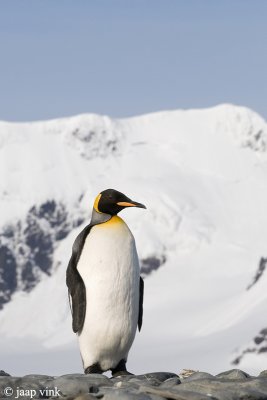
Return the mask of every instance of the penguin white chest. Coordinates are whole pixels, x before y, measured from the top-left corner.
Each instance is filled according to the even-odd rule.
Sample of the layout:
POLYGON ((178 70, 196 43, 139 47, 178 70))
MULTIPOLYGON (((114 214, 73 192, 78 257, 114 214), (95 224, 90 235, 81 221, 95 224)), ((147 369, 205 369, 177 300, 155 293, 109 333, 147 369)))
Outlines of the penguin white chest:
POLYGON ((138 321, 139 305, 139 284, 140 274, 138 258, 134 239, 128 227, 121 218, 115 216, 108 222, 94 226, 87 237, 79 260, 77 268, 84 282, 86 289, 86 314, 83 328, 79 338, 80 349, 85 368, 98 362, 104 371, 116 367, 120 360, 127 360, 127 356, 135 335, 138 321))

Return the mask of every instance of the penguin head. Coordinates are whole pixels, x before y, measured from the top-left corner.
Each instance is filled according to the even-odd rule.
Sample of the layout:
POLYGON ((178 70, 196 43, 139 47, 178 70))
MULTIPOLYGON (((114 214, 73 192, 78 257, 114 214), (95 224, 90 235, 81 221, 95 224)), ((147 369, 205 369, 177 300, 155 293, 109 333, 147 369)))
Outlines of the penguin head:
POLYGON ((125 195, 117 190, 112 189, 108 189, 101 192, 96 198, 94 204, 94 209, 99 213, 103 213, 108 214, 113 216, 117 214, 122 210, 127 207, 132 207, 147 208, 143 204, 133 201, 125 195))

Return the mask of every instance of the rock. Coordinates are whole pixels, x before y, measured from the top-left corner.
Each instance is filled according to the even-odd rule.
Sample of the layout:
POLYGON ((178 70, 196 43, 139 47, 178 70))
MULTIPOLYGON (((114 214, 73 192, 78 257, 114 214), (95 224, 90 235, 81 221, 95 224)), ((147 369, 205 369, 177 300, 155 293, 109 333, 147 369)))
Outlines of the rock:
POLYGON ((196 372, 189 376, 189 377, 184 379, 183 382, 186 382, 194 380, 205 379, 214 379, 216 378, 212 375, 208 373, 199 371, 197 372, 196 372))
POLYGON ((110 379, 104 375, 96 374, 85 375, 83 374, 70 374, 57 377, 45 375, 27 375, 23 377, 12 377, 8 375, 4 375, 0 376, 0 400, 8 398, 12 399, 17 397, 17 389, 22 391, 19 395, 19 400, 29 400, 29 395, 25 391, 30 389, 37 392, 33 398, 38 399, 44 398, 51 399, 63 398, 66 400, 91 400, 95 399, 108 400, 246 400, 267 400, 267 370, 261 372, 258 377, 252 377, 240 370, 234 370, 226 371, 214 376, 205 372, 195 372, 190 376, 181 380, 175 373, 159 372, 151 373, 140 375, 129 375, 110 379), (5 396, 4 389, 8 387, 14 390, 13 396, 5 396))
MULTIPOLYGON (((147 393, 155 394, 165 399, 172 400, 217 400, 217 398, 212 396, 199 393, 191 391, 183 391, 183 390, 179 388, 178 390, 173 390, 173 388, 167 389, 155 388, 141 387, 141 390, 146 392, 147 393)), ((184 384, 179 385, 182 387, 183 385, 184 384)))
POLYGON ((171 387, 181 384, 181 380, 179 378, 173 377, 168 379, 162 383, 161 382, 160 388, 163 389, 171 388, 171 387))
POLYGON ((128 388, 129 386, 134 389, 138 390, 142 382, 133 380, 128 380, 126 381, 119 381, 114 384, 114 387, 117 388, 128 388))
POLYGON ((117 400, 115 399, 122 400, 151 400, 149 396, 143 393, 140 393, 139 389, 135 389, 135 388, 128 386, 127 388, 126 386, 122 388, 112 387, 101 387, 98 394, 99 398, 103 399, 104 400, 117 400))
POLYGON ((11 376, 11 375, 2 370, 0 370, 0 376, 11 376))
POLYGON ((128 384, 132 386, 133 385, 137 385, 139 388, 141 385, 150 386, 159 386, 161 383, 162 382, 157 379, 152 377, 137 376, 130 379, 128 380, 128 384))
POLYGON ((141 375, 137 375, 136 377, 141 378, 152 378, 156 379, 161 382, 163 382, 167 380, 167 379, 174 378, 179 378, 177 374, 168 372, 156 372, 152 373, 149 373, 141 375))
POLYGON ((45 385, 49 389, 57 388, 60 392, 61 396, 77 396, 80 394, 93 393, 98 394, 100 387, 104 386, 108 387, 113 386, 113 382, 108 378, 104 375, 98 374, 82 375, 84 374, 68 374, 70 375, 65 375, 58 377, 51 381, 51 380, 47 381, 45 385))
POLYGON ((97 397, 90 395, 92 394, 82 394, 84 395, 79 395, 79 396, 74 398, 74 400, 95 400, 96 398, 97 397))
POLYGON ((245 380, 250 377, 250 375, 243 371, 238 369, 231 369, 233 370, 226 371, 216 375, 216 377, 221 379, 240 380, 245 380))
POLYGON ((20 400, 29 400, 30 397, 35 398, 40 398, 40 391, 45 390, 45 388, 38 379, 27 379, 15 377, 5 376, 0 376, 0 396, 2 396, 6 399, 12 399, 16 398, 20 400), (8 389, 8 393, 4 392, 8 389))
MULTIPOLYGON (((148 383, 144 380, 137 379, 133 382, 128 380, 126 381, 117 382, 113 387, 103 387, 99 388, 98 395, 104 400, 111 400, 115 399, 124 400, 164 400, 164 398, 156 395, 152 395, 148 394, 140 389, 143 381, 144 387, 154 387, 148 383)), ((156 382, 158 386, 159 381, 156 382)), ((155 379, 153 381, 155 384, 155 379)))
POLYGON ((0 376, 0 390, 2 390, 6 387, 8 386, 12 387, 16 387, 16 386, 20 381, 21 383, 21 378, 19 378, 8 376, 0 376))
POLYGON ((123 375, 119 377, 113 378, 111 379, 115 381, 117 380, 122 381, 120 380, 129 381, 133 379, 144 380, 154 379, 160 382, 163 382, 168 379, 176 377, 177 378, 179 378, 177 374, 168 372, 156 372, 152 373, 149 373, 137 375, 123 375))
MULTIPOLYGON (((128 394, 127 393, 127 397, 138 394, 140 398, 140 392, 146 393, 145 388, 152 388, 157 387, 161 385, 171 379, 176 381, 168 385, 173 385, 181 382, 180 381, 177 375, 173 373, 165 372, 157 372, 155 373, 149 373, 141 375, 132 375, 124 376, 111 379, 115 382, 114 387, 122 390, 126 390, 128 394)), ((153 393, 145 394, 150 399, 162 398, 161 396, 153 393)), ((100 391, 100 394, 103 394, 103 391, 100 391)), ((124 391, 124 396, 126 395, 124 391)), ((105 395, 104 399, 107 397, 105 395)))
POLYGON ((25 376, 21 378, 23 382, 25 382, 29 383, 38 381, 40 384, 41 385, 48 385, 46 384, 50 381, 54 381, 55 377, 46 375, 34 374, 28 374, 30 375, 25 375, 25 376))
POLYGON ((266 400, 267 396, 267 380, 260 379, 254 378, 255 379, 239 380, 238 382, 235 380, 223 380, 219 378, 215 378, 211 379, 204 379, 187 381, 185 380, 179 387, 175 388, 175 392, 179 393, 180 386, 183 391, 189 391, 205 395, 208 395, 217 399, 218 400, 235 400, 240 399, 259 400, 263 399, 266 400))

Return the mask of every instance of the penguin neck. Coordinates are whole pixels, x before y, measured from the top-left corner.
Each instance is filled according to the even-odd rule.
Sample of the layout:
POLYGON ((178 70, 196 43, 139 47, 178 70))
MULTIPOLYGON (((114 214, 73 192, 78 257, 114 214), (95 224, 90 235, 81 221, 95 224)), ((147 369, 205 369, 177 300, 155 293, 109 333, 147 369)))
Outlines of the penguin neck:
POLYGON ((107 222, 108 221, 112 218, 112 215, 104 213, 100 213, 95 210, 95 208, 93 208, 91 220, 90 225, 92 225, 92 226, 107 222))
POLYGON ((93 226, 105 223, 105 227, 106 226, 106 222, 108 226, 116 224, 117 226, 117 223, 126 225, 123 219, 117 215, 112 215, 105 213, 101 213, 97 212, 93 207, 91 222, 90 220, 90 225, 93 226))

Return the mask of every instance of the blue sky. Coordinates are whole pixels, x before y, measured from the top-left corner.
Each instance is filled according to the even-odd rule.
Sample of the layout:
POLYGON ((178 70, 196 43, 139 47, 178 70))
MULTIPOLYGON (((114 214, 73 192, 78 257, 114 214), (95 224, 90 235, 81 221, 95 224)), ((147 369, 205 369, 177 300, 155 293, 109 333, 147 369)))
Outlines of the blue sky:
POLYGON ((181 108, 200 108, 227 102, 248 106, 267 118, 266 96, 267 92, 267 1, 263 0, 126 0, 9 0, 0 2, 0 119, 15 121, 46 119, 90 112, 105 114, 115 117, 124 117, 161 110, 181 108))

